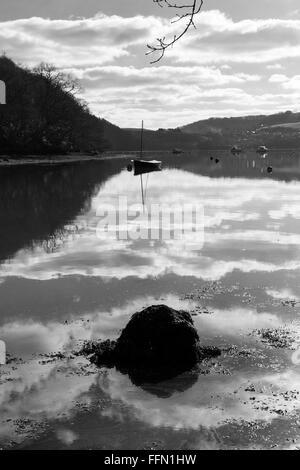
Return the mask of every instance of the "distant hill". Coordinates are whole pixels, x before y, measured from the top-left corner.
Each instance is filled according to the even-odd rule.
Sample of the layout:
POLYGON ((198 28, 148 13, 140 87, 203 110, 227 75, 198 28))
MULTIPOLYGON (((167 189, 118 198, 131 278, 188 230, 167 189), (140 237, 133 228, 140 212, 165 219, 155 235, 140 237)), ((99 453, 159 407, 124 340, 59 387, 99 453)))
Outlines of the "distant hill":
POLYGON ((103 136, 109 144, 109 149, 114 150, 136 150, 140 147, 138 134, 129 130, 122 129, 115 125, 104 119, 101 119, 101 123, 103 128, 103 136))
POLYGON ((238 144, 245 148, 258 146, 263 144, 273 148, 291 148, 300 147, 300 113, 294 113, 289 111, 268 115, 260 115, 225 118, 213 118, 202 120, 180 127, 179 130, 184 134, 190 136, 191 140, 200 142, 204 139, 207 139, 208 146, 214 142, 216 146, 230 146, 238 144))
MULTIPOLYGON (((210 147, 210 143, 205 136, 202 138, 198 136, 183 133, 180 129, 160 129, 156 131, 144 129, 143 138, 143 146, 145 150, 166 150, 170 151, 175 148, 191 149, 204 148, 210 147)), ((131 136, 131 142, 134 142, 134 150, 139 150, 140 146, 140 142, 141 130, 139 129, 134 128, 130 129, 126 129, 126 133, 131 136)))
MULTIPOLYGON (((271 115, 264 115, 224 118, 212 118, 200 121, 175 129, 160 129, 156 131, 145 130, 144 135, 144 140, 145 148, 149 150, 170 150, 176 146, 185 150, 192 150, 231 147, 237 144, 244 148, 255 148, 261 145, 266 145, 271 148, 293 148, 300 147, 300 113, 294 113, 288 111, 271 115)), ((140 133, 140 129, 126 129, 138 142, 140 133)))
POLYGON ((267 126, 263 127, 264 129, 271 128, 278 128, 291 129, 300 130, 300 122, 288 122, 290 123, 286 123, 274 124, 270 126, 267 126))
POLYGON ((263 127, 283 125, 299 122, 300 120, 300 113, 293 113, 290 111, 286 111, 286 112, 269 115, 258 115, 241 117, 219 118, 213 118, 202 120, 180 127, 180 128, 183 133, 194 134, 200 134, 204 135, 210 133, 222 134, 245 131, 255 131, 263 127))

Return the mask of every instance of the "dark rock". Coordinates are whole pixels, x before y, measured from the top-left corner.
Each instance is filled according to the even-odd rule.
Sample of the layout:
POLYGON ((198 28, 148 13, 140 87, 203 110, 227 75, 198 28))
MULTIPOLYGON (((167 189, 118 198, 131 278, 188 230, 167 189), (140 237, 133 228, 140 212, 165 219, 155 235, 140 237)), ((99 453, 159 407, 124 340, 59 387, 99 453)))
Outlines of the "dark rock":
POLYGON ((120 365, 132 364, 152 367, 166 365, 176 365, 181 364, 191 368, 200 358, 199 336, 194 326, 193 321, 189 313, 182 311, 177 311, 163 305, 158 305, 147 308, 140 312, 134 314, 122 333, 116 344, 116 359, 120 365))
POLYGON ((122 372, 129 374, 132 380, 136 384, 159 381, 173 377, 191 368, 204 359, 218 356, 222 352, 217 348, 201 348, 198 334, 190 314, 184 311, 177 311, 164 305, 156 305, 147 308, 133 315, 129 322, 122 332, 117 341, 107 341, 100 343, 90 343, 83 348, 82 354, 91 355, 91 361, 100 366, 114 366, 122 372))

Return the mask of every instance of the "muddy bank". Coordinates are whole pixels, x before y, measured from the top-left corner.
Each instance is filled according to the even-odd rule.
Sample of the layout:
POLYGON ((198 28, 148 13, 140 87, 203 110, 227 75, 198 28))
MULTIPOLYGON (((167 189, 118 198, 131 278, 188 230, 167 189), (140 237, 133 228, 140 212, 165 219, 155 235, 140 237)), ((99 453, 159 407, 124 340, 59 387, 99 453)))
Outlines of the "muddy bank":
POLYGON ((117 159, 127 159, 134 158, 136 153, 119 152, 115 154, 111 153, 104 153, 100 155, 65 155, 43 156, 19 156, 21 157, 14 156, 10 156, 0 155, 0 167, 6 167, 22 165, 55 165, 73 163, 80 163, 98 161, 117 159))

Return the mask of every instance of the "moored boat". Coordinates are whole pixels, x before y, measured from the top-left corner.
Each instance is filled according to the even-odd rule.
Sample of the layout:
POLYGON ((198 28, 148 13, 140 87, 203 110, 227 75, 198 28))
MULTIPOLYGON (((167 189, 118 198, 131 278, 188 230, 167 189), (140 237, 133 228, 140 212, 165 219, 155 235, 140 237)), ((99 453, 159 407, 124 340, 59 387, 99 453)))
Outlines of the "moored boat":
POLYGON ((257 148, 257 153, 264 154, 268 153, 269 149, 265 146, 261 146, 257 148))
POLYGON ((141 136, 141 141, 140 156, 139 160, 138 158, 131 160, 131 162, 127 167, 128 171, 130 171, 134 170, 134 176, 141 175, 141 184, 143 184, 142 179, 142 175, 146 173, 154 172, 163 170, 162 169, 162 162, 157 160, 146 160, 142 159, 143 155, 143 143, 144 125, 144 121, 142 121, 141 136))
POLYGON ((234 154, 239 154, 243 151, 242 150, 238 145, 237 147, 236 145, 231 148, 231 153, 234 154))

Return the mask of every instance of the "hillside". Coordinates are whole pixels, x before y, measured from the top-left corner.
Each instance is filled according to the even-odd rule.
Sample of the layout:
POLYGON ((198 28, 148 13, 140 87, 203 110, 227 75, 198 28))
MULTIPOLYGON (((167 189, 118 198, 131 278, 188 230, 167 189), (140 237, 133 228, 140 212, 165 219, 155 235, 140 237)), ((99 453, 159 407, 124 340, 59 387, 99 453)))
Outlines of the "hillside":
POLYGON ((263 115, 239 117, 223 118, 211 118, 206 120, 202 120, 183 126, 180 128, 183 133, 194 134, 206 134, 211 133, 222 134, 249 131, 255 131, 263 127, 278 126, 278 125, 294 123, 300 121, 300 113, 293 113, 290 111, 285 111, 287 112, 270 115, 263 115))
POLYGON ((122 129, 115 125, 104 119, 101 119, 101 122, 103 130, 103 136, 108 143, 109 149, 114 150, 137 150, 140 145, 140 141, 139 134, 130 131, 126 129, 122 129))
MULTIPOLYGON (((231 118, 214 118, 201 121, 175 129, 160 129, 157 131, 145 131, 144 136, 144 142, 146 150, 170 150, 176 146, 185 150, 192 150, 231 147, 236 144, 244 148, 255 148, 261 145, 266 145, 271 148, 296 148, 300 147, 300 113, 293 113, 289 112, 265 116, 251 116, 231 118)), ((126 130, 134 136, 138 143, 140 131, 135 129, 128 129, 126 130)))
POLYGON ((229 146, 237 143, 243 147, 254 147, 263 144, 273 148, 294 148, 300 146, 300 128, 299 124, 300 118, 300 113, 294 113, 287 111, 270 115, 263 115, 227 118, 212 118, 200 121, 181 127, 180 130, 184 135, 189 135, 191 139, 196 140, 206 138, 210 142, 214 142, 218 145, 229 146))
POLYGON ((288 123, 274 124, 270 126, 265 126, 264 129, 269 128, 282 128, 287 129, 287 128, 291 129, 295 129, 300 130, 300 122, 292 122, 288 123))
POLYGON ((86 104, 80 101, 76 95, 78 85, 72 78, 61 73, 51 66, 42 63, 38 68, 31 70, 19 66, 3 55, 0 59, 0 79, 6 83, 7 105, 0 105, 0 152, 10 154, 43 154, 66 153, 70 151, 81 151, 102 150, 107 146, 103 134, 103 126, 101 121, 90 113, 86 104))

